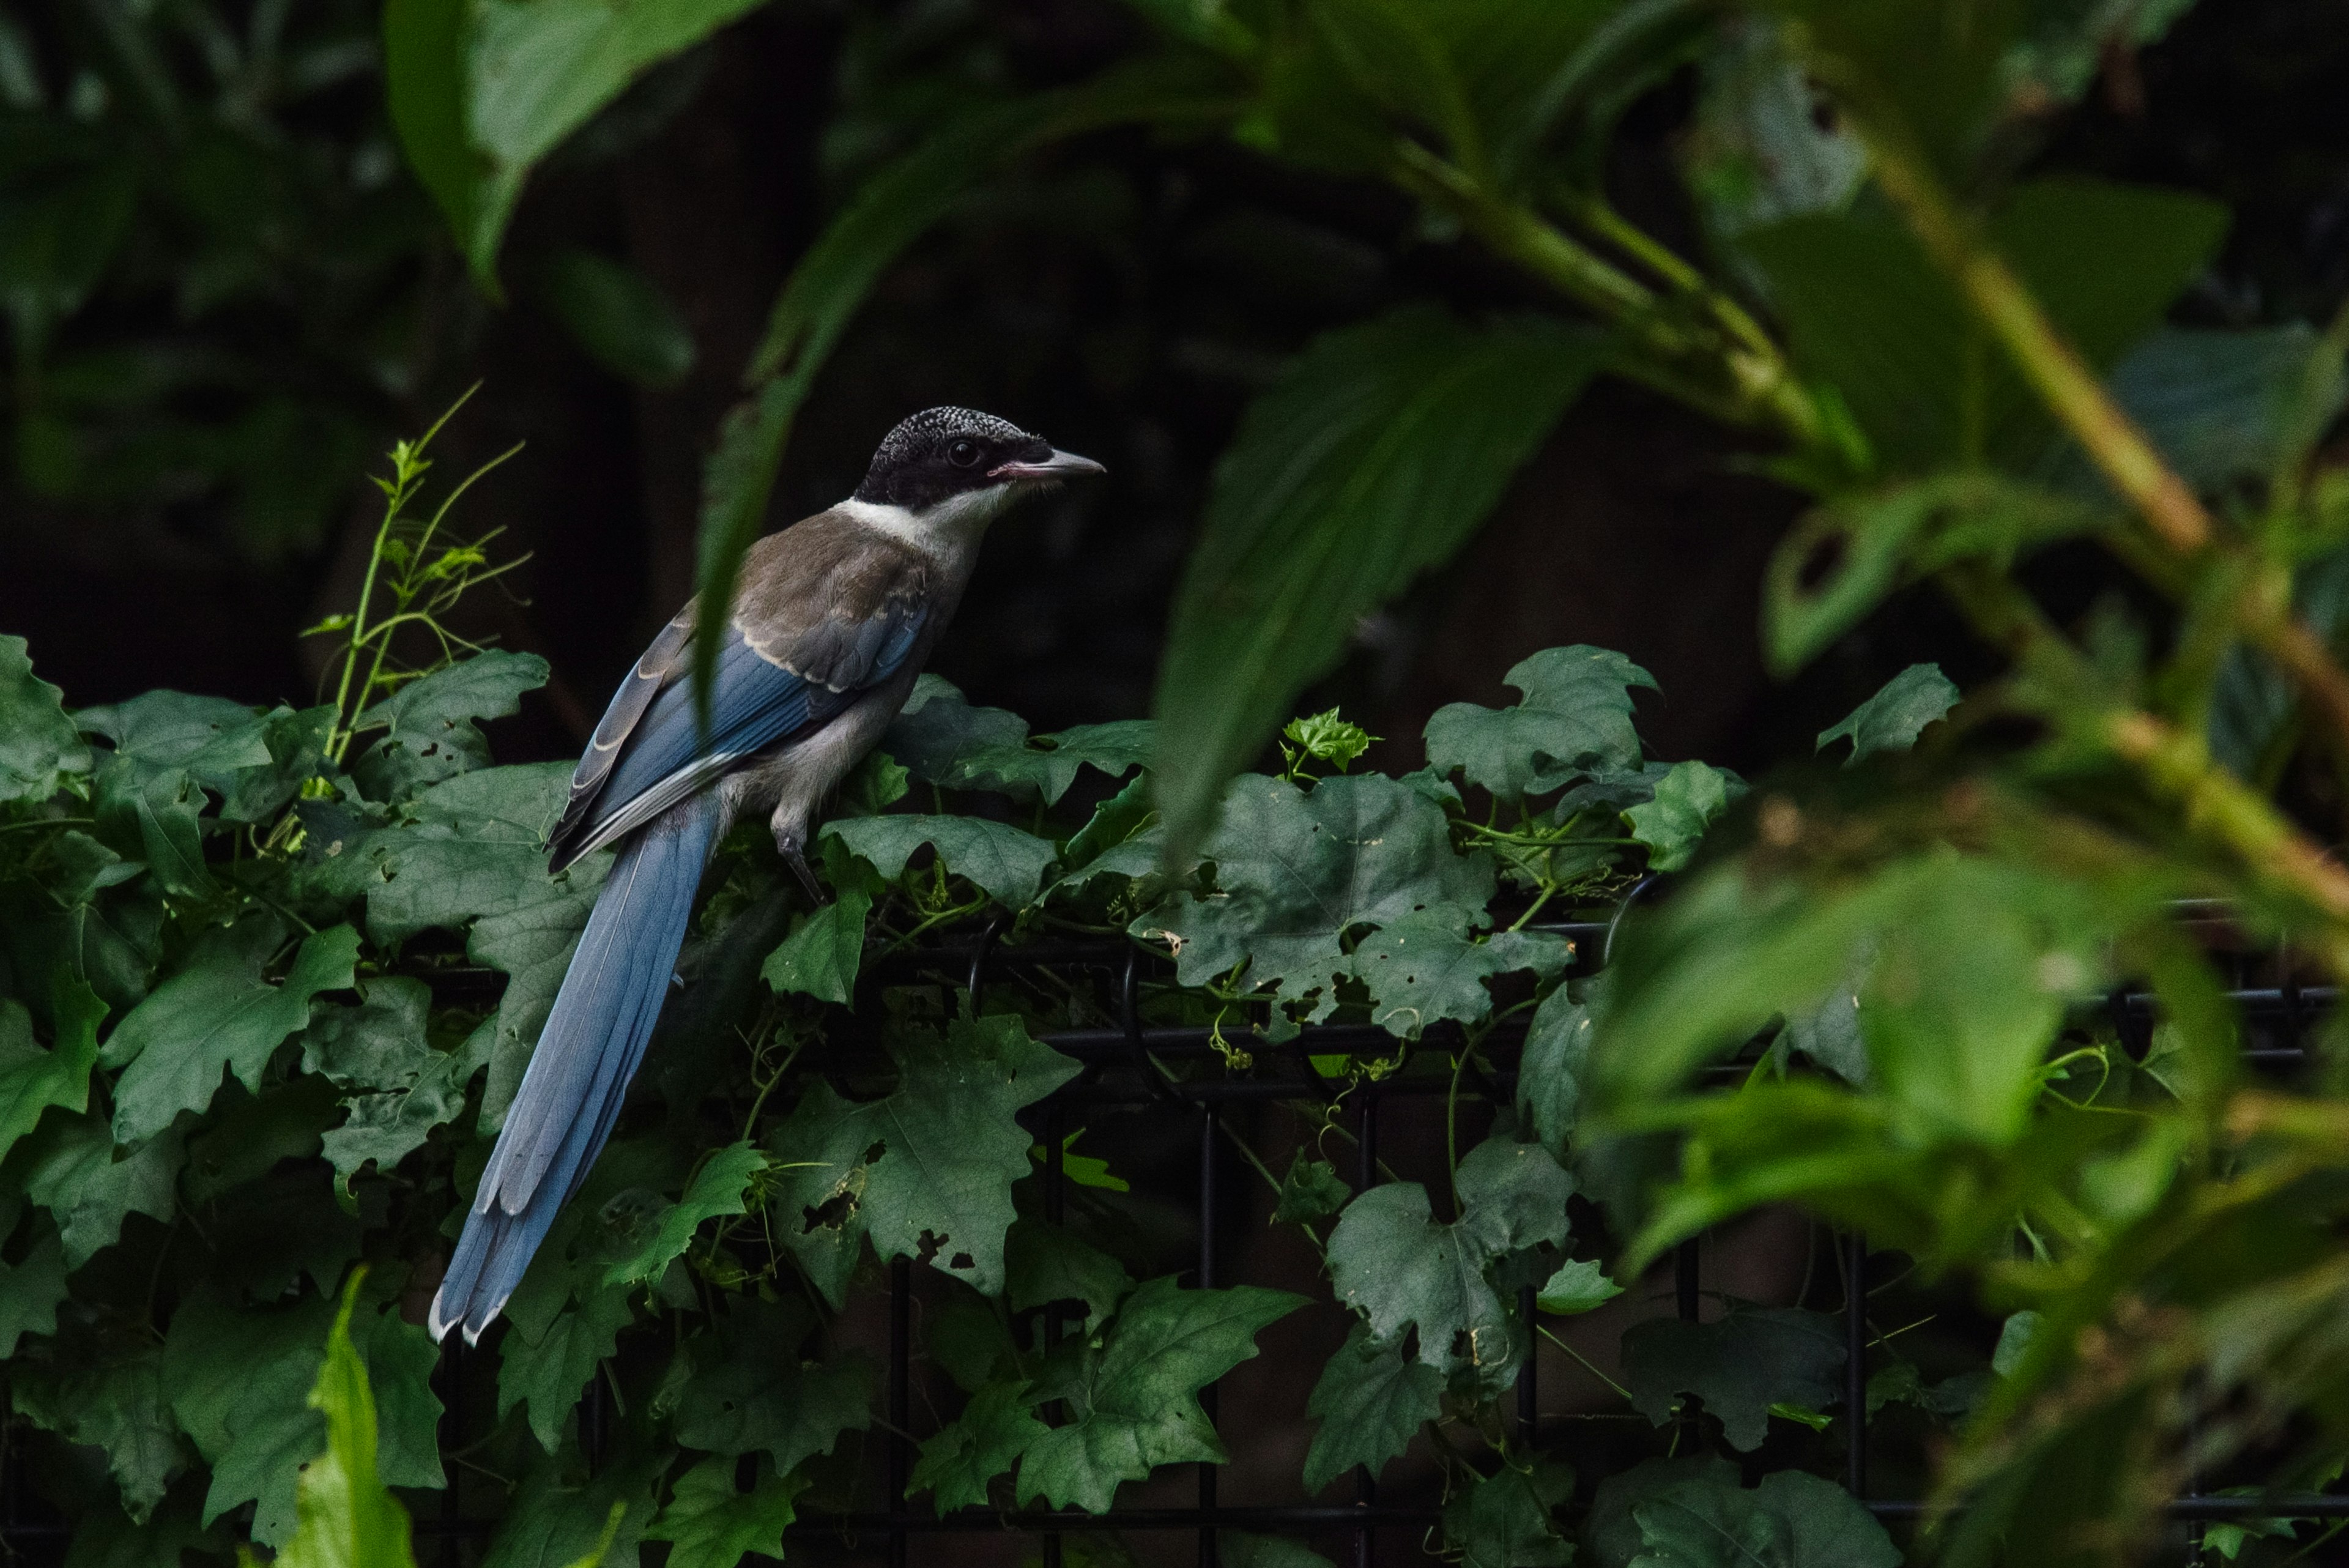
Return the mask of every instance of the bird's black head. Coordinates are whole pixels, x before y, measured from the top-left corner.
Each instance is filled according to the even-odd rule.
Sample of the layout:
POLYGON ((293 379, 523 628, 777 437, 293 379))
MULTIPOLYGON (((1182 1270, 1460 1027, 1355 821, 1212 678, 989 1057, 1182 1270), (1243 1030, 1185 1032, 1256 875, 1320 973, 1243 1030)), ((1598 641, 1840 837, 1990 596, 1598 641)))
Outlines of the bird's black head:
POLYGON ((954 497, 1027 483, 1046 482, 1104 471, 1095 462, 1055 450, 1050 443, 992 415, 966 409, 943 406, 925 410, 902 421, 885 438, 854 498, 858 501, 902 507, 916 514, 954 497))

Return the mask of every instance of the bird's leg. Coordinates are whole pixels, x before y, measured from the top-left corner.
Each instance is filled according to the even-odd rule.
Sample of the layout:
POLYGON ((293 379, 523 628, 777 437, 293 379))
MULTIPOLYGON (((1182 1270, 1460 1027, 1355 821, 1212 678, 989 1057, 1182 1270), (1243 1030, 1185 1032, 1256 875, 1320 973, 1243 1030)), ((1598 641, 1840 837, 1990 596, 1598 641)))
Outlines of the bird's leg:
POLYGON ((819 883, 804 856, 801 831, 797 824, 779 824, 774 826, 774 839, 778 850, 798 879, 813 905, 820 908, 832 902, 819 883))

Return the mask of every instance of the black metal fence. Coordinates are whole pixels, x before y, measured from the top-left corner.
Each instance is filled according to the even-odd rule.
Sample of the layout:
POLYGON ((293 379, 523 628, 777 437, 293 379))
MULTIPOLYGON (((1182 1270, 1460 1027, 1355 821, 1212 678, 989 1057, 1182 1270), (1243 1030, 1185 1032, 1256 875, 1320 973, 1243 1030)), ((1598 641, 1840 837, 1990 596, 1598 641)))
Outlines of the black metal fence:
MULTIPOLYGON (((999 923, 970 942, 900 955, 873 967, 868 984, 952 978, 976 1005, 990 981, 1013 965, 1092 972, 1113 1026, 1040 1033, 1038 1038, 1082 1064, 1081 1075, 1028 1113, 1044 1154, 1041 1179, 1045 1220, 1063 1221, 1069 1182, 1062 1154, 1071 1116, 1085 1107, 1148 1107, 1196 1119, 1197 1285, 1227 1285, 1225 1107, 1249 1101, 1323 1101, 1351 1120, 1360 1190, 1379 1179, 1381 1112, 1391 1104, 1448 1092, 1449 1076, 1331 1081, 1314 1066, 1316 1055, 1391 1056, 1397 1041, 1377 1026, 1308 1025, 1298 1038, 1273 1048, 1251 1039, 1249 1069, 1185 1077, 1182 1065, 1221 1057, 1221 1043, 1209 1027, 1144 1027, 1140 992, 1152 958, 1120 941, 1050 942, 1002 948, 999 923)), ((969 1509, 941 1518, 904 1497, 915 1449, 909 1432, 915 1289, 909 1260, 896 1258, 889 1273, 885 1508, 844 1514, 802 1515, 794 1540, 840 1542, 898 1565, 937 1559, 940 1536, 1018 1533, 1036 1539, 1045 1568, 1061 1568, 1066 1534, 1099 1531, 1194 1533, 1202 1568, 1219 1563, 1218 1532, 1243 1531, 1341 1541, 1352 1568, 1371 1568, 1382 1532, 1422 1534, 1439 1519, 1434 1505, 1382 1501, 1376 1479, 1358 1470, 1350 1502, 1236 1506, 1219 1504, 1216 1465, 1197 1464, 1193 1506, 1117 1509, 1100 1516, 1073 1511, 969 1509)), ((1863 1236, 1839 1237, 1846 1346, 1844 1486, 1881 1520, 1914 1522, 1926 1511, 1920 1500, 1870 1495, 1868 1384, 1869 1252, 1863 1236)), ((2287 1074, 2304 1063, 2309 1023, 2336 1000, 2332 988, 2250 983, 2251 961, 2241 961, 2229 995, 2251 1024, 2244 1054, 2261 1070, 2287 1074)), ((2349 1518, 2349 1495, 2212 1496, 2190 1490, 2169 1504, 2171 1517, 2186 1522, 2183 1563, 2201 1562, 2200 1524, 2221 1520, 2349 1518)), ((469 1511, 465 1467, 450 1464, 438 1511, 415 1519, 420 1561, 457 1568, 474 1558, 494 1521, 469 1511)), ((61 1559, 72 1527, 27 1504, 15 1443, 9 1444, 0 1483, 0 1548, 36 1562, 61 1559)), ((443 1452, 459 1448, 472 1354, 452 1334, 437 1376, 444 1407, 443 1452)), ((2106 1003, 2126 1045, 2141 1056, 2155 1017, 2151 996, 2117 992, 2106 1003)), ((1696 1320, 1703 1291, 1702 1242, 1678 1249, 1673 1285, 1678 1315, 1696 1320)), ((612 1417, 605 1384, 592 1383, 582 1411, 582 1443, 592 1462, 605 1449, 612 1417)), ((1515 1392, 1517 1429, 1532 1437, 1540 1420, 1537 1356, 1527 1354, 1515 1392)), ((1575 941, 1585 971, 1601 961, 1610 928, 1579 921, 1539 927, 1575 941)), ((1464 1075, 1463 1092, 1503 1104, 1514 1094, 1514 1073, 1471 1069, 1464 1075)), ((1525 1036, 1523 1022, 1502 1022, 1485 1038, 1495 1061, 1506 1061, 1525 1036)), ((1056 1339, 1066 1325, 1046 1307, 1045 1335, 1056 1339)), ((1211 1422, 1217 1411, 1212 1385, 1201 1397, 1211 1422)), ((1529 1287, 1520 1303, 1529 1323, 1534 1309, 1529 1287)))

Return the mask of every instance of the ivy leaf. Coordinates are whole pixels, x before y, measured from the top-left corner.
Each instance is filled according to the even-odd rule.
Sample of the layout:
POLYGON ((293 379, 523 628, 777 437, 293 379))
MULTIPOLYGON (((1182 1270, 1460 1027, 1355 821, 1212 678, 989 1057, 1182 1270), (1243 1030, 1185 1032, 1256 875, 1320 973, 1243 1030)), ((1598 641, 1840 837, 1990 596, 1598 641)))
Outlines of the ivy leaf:
POLYGON ((1460 1220, 1448 1224, 1433 1221, 1426 1189, 1418 1183, 1394 1182, 1373 1188, 1350 1203, 1330 1237, 1328 1256, 1339 1299, 1365 1315, 1374 1339, 1398 1344, 1407 1327, 1418 1327, 1418 1359, 1443 1373, 1471 1366, 1486 1388, 1498 1387, 1514 1373, 1522 1349, 1503 1303, 1485 1275, 1487 1266, 1506 1252, 1565 1238, 1571 1179, 1542 1147, 1495 1137, 1463 1159, 1455 1182, 1464 1209, 1460 1220))
POLYGON ((1326 1160, 1311 1159, 1299 1148, 1280 1185, 1272 1222, 1307 1224, 1338 1213, 1352 1197, 1352 1189, 1339 1177, 1333 1166, 1326 1160))
POLYGON ((1248 774, 1233 782, 1207 855, 1215 862, 1216 892, 1202 896, 1182 891, 1130 927, 1136 937, 1165 940, 1174 948, 1182 984, 1205 985, 1245 962, 1247 985, 1276 985, 1284 1002, 1322 993, 1312 1017, 1325 1016, 1335 1004, 1333 980, 1352 971, 1341 937, 1359 925, 1386 926, 1416 913, 1444 909, 1462 931, 1492 896, 1495 877, 1488 857, 1454 854, 1444 811, 1420 793, 1393 779, 1370 774, 1324 779, 1309 794, 1279 780, 1248 774))
POLYGON ((776 992, 797 992, 845 1006, 852 1002, 864 947, 867 918, 874 898, 870 891, 856 888, 838 888, 832 902, 794 918, 790 936, 768 956, 760 972, 776 992))
POLYGON ((1388 1462, 1403 1452, 1423 1424, 1440 1416, 1445 1384, 1444 1374, 1422 1360, 1404 1358, 1401 1340, 1379 1342, 1365 1324, 1356 1323, 1344 1345, 1328 1361, 1309 1399, 1307 1413, 1319 1421, 1306 1458, 1302 1479, 1309 1493, 1318 1493, 1337 1477, 1358 1466, 1366 1467, 1375 1478, 1388 1462))
POLYGON ((53 1224, 43 1224, 36 1239, 21 1261, 12 1265, 0 1261, 0 1359, 14 1359, 26 1334, 53 1335, 57 1328, 57 1308, 68 1299, 67 1271, 62 1241, 53 1224))
POLYGON ((365 1271, 351 1279, 327 1339, 322 1364, 305 1403, 324 1420, 324 1451, 298 1467, 295 1528, 277 1556, 284 1568, 413 1568, 408 1514, 392 1495, 378 1468, 378 1421, 367 1369, 351 1341, 350 1326, 365 1271))
POLYGON ((1652 676, 1618 652, 1580 645, 1540 650, 1512 668, 1504 680, 1523 694, 1518 705, 1496 710, 1460 701, 1439 710, 1424 729, 1430 763, 1442 775, 1458 772, 1467 782, 1508 803, 1558 789, 1580 776, 1640 769, 1642 752, 1632 722, 1634 688, 1658 689, 1652 676))
POLYGON ((670 1568, 733 1568, 751 1552, 781 1560, 784 1556, 783 1533, 796 1519, 795 1501, 810 1483, 802 1476, 776 1474, 763 1465, 751 1490, 738 1491, 735 1464, 728 1459, 711 1459, 698 1464, 677 1480, 671 1501, 645 1532, 645 1538, 674 1542, 667 1561, 670 1568))
POLYGON ((780 1168, 771 1199, 778 1231, 834 1305, 840 1304, 860 1238, 868 1235, 881 1259, 919 1257, 991 1296, 1003 1289, 1003 1235, 1014 1218, 1009 1188, 1030 1168, 1029 1137, 1015 1124, 1014 1115, 1079 1074, 1080 1064, 1034 1042, 1013 1015, 957 1019, 943 1036, 919 1026, 893 1031, 886 1043, 900 1069, 899 1087, 882 1100, 851 1103, 823 1083, 812 1089, 768 1142, 780 1168))
POLYGON ((1054 736, 1030 739, 1027 722, 1003 710, 972 706, 956 686, 939 677, 925 672, 882 743, 915 777, 942 787, 1041 797, 1047 805, 1056 804, 1088 764, 1114 779, 1147 763, 1155 728, 1148 720, 1130 720, 1075 727, 1054 736))
POLYGON ((1591 1019, 1588 1008, 1570 996, 1568 986, 1559 986, 1539 1003, 1531 1021, 1521 1061, 1516 1093, 1516 1109, 1554 1158, 1565 1161, 1578 1111, 1591 1040, 1591 1019))
POLYGON ((1840 1486, 1800 1470, 1778 1470, 1764 1477, 1758 1488, 1747 1490, 1721 1476, 1682 1482, 1631 1509, 1644 1545, 1630 1568, 1898 1568, 1903 1558, 1880 1524, 1840 1486))
POLYGON ((92 760, 75 723, 66 715, 59 689, 34 676, 25 638, 0 635, 0 801, 45 802, 56 793, 64 776, 88 773, 92 760))
POLYGON ((1671 1317, 1635 1324, 1623 1337, 1623 1373, 1634 1407, 1659 1427, 1672 1417, 1677 1395, 1694 1394, 1721 1423, 1732 1448, 1750 1453, 1766 1436, 1771 1405, 1780 1402, 1809 1409, 1825 1409, 1840 1399, 1845 1351, 1840 1325, 1829 1315, 1795 1309, 1738 1307, 1715 1323, 1689 1323, 1671 1317))
POLYGON ((1307 1303, 1304 1296, 1255 1287, 1185 1291, 1169 1276, 1140 1285, 1113 1317, 1097 1349, 1088 1346, 1069 1394, 1071 1421, 1033 1438, 1020 1465, 1020 1500, 1042 1496, 1055 1508, 1074 1504, 1096 1514, 1108 1511, 1120 1481, 1143 1479, 1160 1463, 1224 1460, 1227 1455, 1196 1399, 1197 1391, 1256 1353, 1255 1336, 1260 1330, 1307 1303))
POLYGON ((1120 1262, 1070 1232, 1065 1227, 1022 1219, 1007 1231, 1005 1302, 1011 1311, 1019 1312, 1061 1301, 1077 1300, 1086 1305, 1088 1326, 1109 1314, 1132 1289, 1134 1283, 1120 1262))
POLYGON ((1011 909, 1024 909, 1034 900, 1044 873, 1058 853, 1051 843, 1004 824, 976 817, 892 815, 827 822, 823 831, 869 864, 883 878, 896 878, 917 848, 932 845, 947 867, 1011 909))
POLYGON ((1631 828, 1631 836, 1649 846, 1649 868, 1657 871, 1675 871, 1686 866, 1708 827, 1746 787, 1735 775, 1692 760, 1674 764, 1665 777, 1655 784, 1651 801, 1628 808, 1621 814, 1631 828))
POLYGON ((789 1473, 812 1455, 830 1453, 843 1432, 866 1428, 880 1377, 873 1360, 854 1351, 803 1363, 798 1350, 813 1325, 805 1306, 737 1296, 717 1333, 697 1346, 693 1370, 676 1403, 676 1430, 678 1443, 730 1459, 754 1450, 767 1455, 776 1474, 789 1473))
POLYGON ((606 1285, 642 1284, 657 1279, 672 1260, 684 1253, 703 1220, 745 1212, 747 1192, 767 1164, 766 1157, 752 1144, 740 1141, 709 1156, 678 1200, 661 1210, 649 1237, 637 1251, 612 1265, 604 1277, 606 1285))
POLYGON ((1817 734, 1816 749, 1822 752, 1837 740, 1849 740, 1852 748, 1845 766, 1854 766, 1876 753, 1909 751, 1925 728, 1943 719, 1960 699, 1960 690, 1945 677, 1937 663, 1911 664, 1840 722, 1817 734))
POLYGON ((271 985, 254 969, 222 964, 192 969, 168 981, 123 1021, 109 1048, 110 1058, 136 1049, 116 1086, 115 1137, 121 1144, 137 1144, 161 1130, 182 1110, 201 1111, 211 1104, 226 1069, 250 1092, 258 1092, 262 1072, 278 1046, 307 1023, 312 1000, 323 992, 348 989, 354 984, 359 934, 349 925, 338 925, 305 937, 282 985, 271 985), (135 1027, 136 1044, 128 1045, 119 1037, 135 1027))
POLYGON ((78 1115, 86 1109, 90 1073, 98 1059, 97 1029, 108 1009, 86 982, 60 971, 53 981, 52 1014, 57 1030, 54 1046, 46 1050, 33 1041, 30 1016, 14 999, 0 1001, 0 1158, 34 1129, 47 1108, 57 1106, 78 1115))
POLYGON ((1154 771, 1173 851, 1181 859, 1207 836, 1226 783, 1289 712, 1294 694, 1339 659, 1358 621, 1451 554, 1478 527, 1513 474, 1606 358, 1606 339, 1537 317, 1472 325, 1423 304, 1322 335, 1250 409, 1217 470, 1202 531, 1178 587, 1154 703, 1161 722, 1154 771))
POLYGON ((184 1155, 180 1132, 168 1127, 117 1159, 114 1140, 105 1121, 87 1115, 69 1118, 47 1118, 28 1146, 34 1151, 25 1176, 26 1192, 36 1203, 51 1210, 60 1229, 67 1268, 73 1271, 118 1238, 126 1215, 135 1211, 168 1221, 173 1211, 173 1186, 184 1155))
POLYGON ((988 1504, 990 1481, 1007 1473, 1034 1439, 1050 1428, 1030 1413, 1030 1384, 1024 1380, 984 1386, 970 1400, 961 1416, 921 1444, 919 1457, 907 1483, 908 1493, 932 1490, 936 1511, 941 1517, 960 1508, 988 1504))
POLYGON ((129 1355, 108 1355, 67 1364, 38 1358, 11 1365, 11 1394, 15 1410, 33 1424, 76 1443, 102 1450, 131 1521, 143 1524, 190 1458, 164 1397, 162 1381, 163 1347, 150 1342, 129 1355))
POLYGON ((426 785, 488 764, 488 746, 473 721, 508 716, 518 711, 521 695, 544 685, 549 670, 544 659, 491 648, 403 685, 361 714, 357 724, 362 732, 382 727, 388 732, 351 770, 368 797, 380 801, 400 801, 426 785))
POLYGON ((1445 1546, 1459 1552, 1462 1568, 1561 1568, 1570 1561, 1573 1549, 1557 1531, 1550 1511, 1567 1500, 1573 1488, 1572 1469, 1552 1461, 1537 1460, 1530 1473, 1506 1467, 1495 1476, 1475 1480, 1444 1507, 1443 1522, 1445 1546))
POLYGON ((1554 979, 1573 957, 1572 944, 1547 933, 1498 932, 1480 941, 1464 934, 1458 910, 1431 910, 1406 917, 1364 938, 1353 951, 1353 971, 1371 993, 1372 1021, 1401 1038, 1417 1039, 1428 1025, 1445 1020, 1475 1024, 1491 1012, 1493 999, 1484 982, 1496 974, 1530 970, 1541 980, 1554 979))
POLYGON ((1585 1260, 1570 1260, 1560 1266, 1538 1290, 1537 1299, 1539 1311, 1557 1315, 1575 1315, 1594 1310, 1624 1292, 1624 1288, 1607 1276, 1599 1262, 1585 1260))

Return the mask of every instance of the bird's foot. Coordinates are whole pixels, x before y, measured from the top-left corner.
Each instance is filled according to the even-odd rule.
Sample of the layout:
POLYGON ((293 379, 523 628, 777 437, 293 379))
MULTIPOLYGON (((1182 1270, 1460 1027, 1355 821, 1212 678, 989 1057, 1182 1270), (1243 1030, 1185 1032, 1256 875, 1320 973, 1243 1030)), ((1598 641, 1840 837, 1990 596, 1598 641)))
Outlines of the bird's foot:
POLYGON ((820 908, 830 903, 831 898, 819 883, 804 856, 802 845, 796 835, 778 834, 776 837, 777 848, 805 890, 812 903, 820 908))

